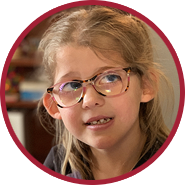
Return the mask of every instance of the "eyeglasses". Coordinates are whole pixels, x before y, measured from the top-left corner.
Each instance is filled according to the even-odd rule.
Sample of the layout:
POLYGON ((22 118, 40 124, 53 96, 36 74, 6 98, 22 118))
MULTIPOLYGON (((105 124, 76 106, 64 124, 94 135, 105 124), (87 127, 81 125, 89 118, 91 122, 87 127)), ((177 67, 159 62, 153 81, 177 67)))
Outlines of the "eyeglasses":
POLYGON ((90 79, 82 81, 83 80, 78 80, 68 81, 64 83, 58 83, 51 87, 47 89, 47 92, 51 94, 55 102, 59 107, 64 108, 70 107, 82 101, 84 96, 85 89, 87 85, 92 85, 96 92, 103 96, 112 97, 120 94, 127 91, 129 87, 130 79, 130 72, 134 69, 130 67, 126 68, 115 68, 107 70, 102 73, 96 75, 90 79))

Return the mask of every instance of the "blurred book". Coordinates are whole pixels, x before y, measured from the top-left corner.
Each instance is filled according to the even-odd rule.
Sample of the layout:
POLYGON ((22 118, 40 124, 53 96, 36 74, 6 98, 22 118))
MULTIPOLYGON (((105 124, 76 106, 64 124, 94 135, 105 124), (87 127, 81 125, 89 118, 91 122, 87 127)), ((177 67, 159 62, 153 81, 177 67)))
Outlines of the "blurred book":
POLYGON ((39 100, 43 95, 46 91, 46 90, 48 87, 48 85, 46 83, 42 82, 27 81, 23 81, 21 82, 20 82, 19 86, 20 100, 27 101, 32 101, 39 100))

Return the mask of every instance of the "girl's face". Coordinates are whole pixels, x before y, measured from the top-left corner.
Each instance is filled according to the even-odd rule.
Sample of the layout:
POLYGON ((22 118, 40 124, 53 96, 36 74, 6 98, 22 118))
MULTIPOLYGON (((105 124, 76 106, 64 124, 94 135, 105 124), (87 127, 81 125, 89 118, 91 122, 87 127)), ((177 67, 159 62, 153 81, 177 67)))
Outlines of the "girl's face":
MULTIPOLYGON (((127 140, 132 140, 136 135, 140 134, 139 121, 139 114, 140 102, 144 100, 144 95, 139 78, 136 74, 130 73, 130 86, 127 92, 114 97, 108 97, 98 94, 92 86, 92 85, 87 86, 86 89, 83 100, 79 103, 72 107, 66 108, 60 108, 59 106, 57 110, 60 115, 66 127, 71 134, 79 140, 94 148, 101 149, 108 149, 117 146, 127 140), (88 125, 87 123, 104 119, 108 121, 108 122, 101 125, 88 125)), ((57 67, 56 65, 55 84, 61 81, 68 81, 76 79, 81 80, 89 79, 108 68, 123 67, 129 67, 126 62, 121 65, 115 63, 108 59, 100 59, 89 47, 65 46, 60 49, 56 55, 57 67)), ((122 60, 122 59, 115 55, 115 59, 122 60)))

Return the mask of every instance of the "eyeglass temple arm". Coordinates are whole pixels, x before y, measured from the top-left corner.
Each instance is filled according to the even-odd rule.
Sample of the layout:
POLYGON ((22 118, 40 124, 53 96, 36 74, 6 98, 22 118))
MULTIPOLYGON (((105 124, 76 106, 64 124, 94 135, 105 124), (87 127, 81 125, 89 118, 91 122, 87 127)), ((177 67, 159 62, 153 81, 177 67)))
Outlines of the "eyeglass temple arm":
MULTIPOLYGON (((54 88, 55 87, 52 87, 47 89, 47 93, 50 93, 51 94, 54 88)), ((63 106, 59 105, 56 101, 54 97, 52 96, 53 101, 57 104, 56 105, 60 107, 61 108, 63 108, 63 106)))
POLYGON ((54 87, 51 87, 47 89, 47 93, 52 93, 54 87))
POLYGON ((130 70, 133 68, 129 67, 128 68, 124 68, 122 69, 128 73, 132 71, 130 70))

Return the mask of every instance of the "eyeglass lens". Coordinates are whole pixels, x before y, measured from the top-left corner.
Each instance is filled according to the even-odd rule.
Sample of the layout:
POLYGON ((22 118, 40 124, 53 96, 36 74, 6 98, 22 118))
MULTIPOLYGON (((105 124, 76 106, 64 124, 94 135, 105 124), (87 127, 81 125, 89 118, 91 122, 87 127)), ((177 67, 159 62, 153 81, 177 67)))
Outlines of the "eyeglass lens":
MULTIPOLYGON (((107 96, 112 96, 117 95, 121 93, 126 89, 127 85, 127 75, 126 71, 122 70, 114 72, 108 72, 104 74, 104 73, 98 76, 97 77, 94 82, 94 85, 93 85, 97 92, 99 92, 104 95, 107 96)), ((66 82, 68 83, 59 84, 53 88, 53 92, 54 96, 58 103, 60 102, 62 105, 67 106, 71 106, 79 102, 83 94, 83 83, 76 81, 66 82)))

